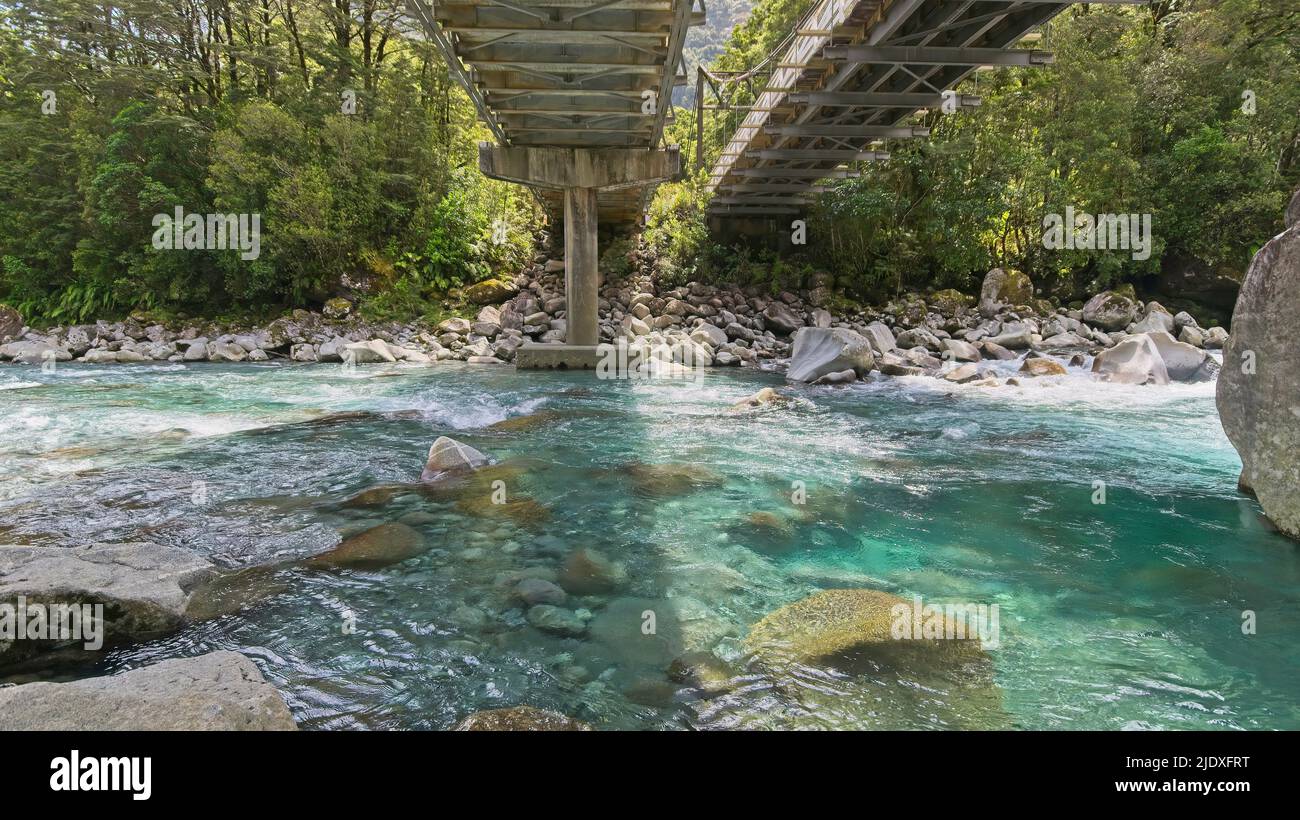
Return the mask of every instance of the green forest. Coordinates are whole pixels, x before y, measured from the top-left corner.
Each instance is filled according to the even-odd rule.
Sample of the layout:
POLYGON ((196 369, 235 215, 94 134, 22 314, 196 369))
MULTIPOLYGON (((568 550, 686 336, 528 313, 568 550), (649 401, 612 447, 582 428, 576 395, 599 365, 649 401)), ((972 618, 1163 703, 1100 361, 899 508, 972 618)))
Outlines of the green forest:
MULTIPOLYGON (((796 276, 809 265, 835 273, 838 285, 865 298, 880 298, 897 290, 954 287, 974 293, 984 272, 997 264, 1022 269, 1064 303, 1120 282, 1222 313, 1230 312, 1235 287, 1256 249, 1282 229, 1282 214, 1300 179, 1300 7, 1289 0, 1164 0, 1143 6, 1076 5, 1053 20, 1032 47, 1054 52, 1056 64, 1038 69, 981 69, 957 90, 981 96, 982 107, 947 117, 935 111, 914 122, 932 129, 930 139, 888 142, 889 162, 864 164, 861 178, 837 181, 809 219, 807 248, 801 259, 776 261, 748 247, 720 247, 710 242, 701 211, 703 177, 744 112, 710 112, 706 120, 704 173, 659 193, 648 234, 684 276, 758 278, 796 276), (1043 214, 1062 213, 1068 205, 1083 213, 1150 213, 1154 215, 1154 249, 1147 260, 1080 250, 1047 253, 1041 243, 1043 214), (1166 293, 1188 270, 1205 291, 1166 293)), ((784 38, 811 3, 807 0, 765 0, 736 30, 713 68, 739 71, 754 66, 784 38)), ((692 124, 681 117, 672 136, 693 159, 695 146, 692 124)))
MULTIPOLYGON (((36 321, 71 323, 138 310, 195 315, 266 313, 317 305, 342 291, 360 295, 364 310, 375 317, 424 315, 449 289, 503 272, 512 274, 530 259, 545 216, 526 189, 485 179, 477 170, 475 144, 489 135, 432 45, 413 35, 401 0, 28 0, 0 3, 0 298, 36 321), (179 203, 189 212, 256 212, 262 215, 261 255, 251 261, 226 253, 151 254, 152 217, 179 203)), ((875 298, 904 289, 973 288, 993 264, 1025 269, 1064 303, 1123 280, 1158 293, 1167 277, 1192 269, 1208 290, 1177 295, 1210 303, 1224 280, 1239 279, 1254 251, 1281 228, 1281 214, 1300 177, 1300 11, 1291 0, 1160 0, 1141 7, 1074 6, 1051 23, 1035 46, 1056 53, 1052 67, 979 71, 959 90, 981 96, 983 107, 954 116, 924 115, 931 138, 890 143, 892 158, 834 186, 809 217, 809 245, 793 258, 713 241, 705 224, 703 178, 739 114, 710 112, 705 126, 703 172, 658 190, 645 233, 664 276, 778 285, 821 269, 857 299, 875 298), (1154 251, 1145 261, 1078 250, 1047 254, 1041 245, 1042 217, 1070 206, 1087 213, 1155 213, 1154 251)), ((755 4, 712 63, 715 70, 742 70, 757 63, 782 40, 811 0, 763 0, 755 4)), ((695 168, 695 116, 683 108, 668 129, 688 168, 695 168)), ((720 5, 716 33, 744 16, 743 3, 720 5)), ((689 51, 707 60, 720 38, 704 31, 689 51)))
POLYGON ((480 175, 475 144, 489 135, 433 46, 411 36, 402 0, 127 0, 109 5, 89 0, 30 0, 0 6, 0 297, 28 316, 66 322, 116 316, 133 310, 258 313, 299 306, 316 306, 342 288, 366 295, 365 305, 374 315, 419 315, 438 293, 529 259, 541 215, 528 191, 480 175), (230 253, 151 254, 152 217, 181 202, 188 212, 259 212, 262 216, 261 254, 248 262, 230 253))

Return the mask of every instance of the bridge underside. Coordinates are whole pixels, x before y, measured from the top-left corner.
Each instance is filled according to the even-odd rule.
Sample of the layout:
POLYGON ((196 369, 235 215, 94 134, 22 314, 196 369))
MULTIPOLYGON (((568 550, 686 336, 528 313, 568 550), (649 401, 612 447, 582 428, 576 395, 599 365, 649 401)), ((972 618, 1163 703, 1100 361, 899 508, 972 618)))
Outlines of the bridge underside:
POLYGON ((1045 0, 823 0, 811 10, 759 96, 713 168, 707 188, 714 194, 709 209, 711 228, 719 230, 755 234, 769 233, 778 221, 784 228, 813 201, 819 180, 857 175, 856 162, 888 159, 882 141, 923 137, 929 132, 905 124, 917 110, 978 105, 978 99, 945 94, 981 65, 1037 65, 1050 61, 1050 55, 1027 51, 1004 51, 1069 5, 1045 0))
POLYGON ((525 347, 517 362, 582 367, 594 365, 594 347, 598 342, 598 222, 621 224, 638 221, 652 186, 681 173, 678 152, 660 145, 674 87, 683 81, 677 74, 687 29, 704 18, 692 12, 692 0, 407 0, 410 13, 442 54, 497 141, 480 145, 480 168, 487 176, 531 186, 563 221, 565 238, 567 350, 538 357, 525 347))
MULTIPOLYGON (((688 26, 703 22, 703 12, 692 12, 692 0, 407 0, 410 13, 420 24, 425 36, 436 43, 457 79, 465 87, 499 145, 515 147, 640 149, 647 152, 659 149, 674 86, 685 81, 677 72, 688 26)), ((647 184, 599 190, 597 200, 600 222, 630 224, 640 219, 647 194, 647 184)), ((563 191, 543 188, 538 192, 557 215, 564 209, 563 191)))

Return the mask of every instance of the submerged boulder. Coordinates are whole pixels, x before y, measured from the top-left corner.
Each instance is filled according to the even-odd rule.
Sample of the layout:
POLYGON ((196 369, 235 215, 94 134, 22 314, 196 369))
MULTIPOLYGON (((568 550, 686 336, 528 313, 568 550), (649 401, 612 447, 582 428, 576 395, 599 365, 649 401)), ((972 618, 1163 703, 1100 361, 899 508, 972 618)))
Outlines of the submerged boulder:
POLYGON ((792 381, 811 382, 826 374, 851 369, 859 376, 865 376, 874 366, 871 344, 865 337, 853 331, 840 328, 817 328, 803 327, 793 336, 793 348, 787 378, 792 381))
POLYGON ((231 651, 217 651, 195 657, 172 659, 118 674, 63 683, 38 682, 0 689, 0 730, 111 731, 190 731, 207 730, 294 731, 298 727, 276 688, 267 682, 256 666, 244 655, 231 651))
MULTIPOLYGON (((903 607, 911 614, 912 602, 889 593, 868 589, 833 589, 821 591, 772 612, 752 627, 745 643, 746 650, 766 665, 791 663, 816 666, 873 659, 883 659, 916 653, 957 661, 984 659, 985 654, 978 636, 964 631, 965 638, 934 638, 896 637, 895 621, 903 607)), ((945 634, 958 634, 956 624, 945 617, 941 623, 945 634)))
POLYGON ((1224 367, 1217 383, 1217 405, 1223 428, 1243 461, 1241 485, 1254 491, 1266 515, 1284 534, 1300 539, 1300 471, 1297 467, 1297 455, 1300 451, 1300 413, 1295 409, 1300 392, 1300 350, 1295 343, 1295 331, 1300 309, 1300 224, 1295 224, 1268 242, 1254 257, 1242 285, 1231 322, 1231 333, 1223 352, 1224 367))
POLYGON ((431 447, 421 477, 422 481, 431 481, 447 476, 471 472, 490 463, 489 457, 474 448, 445 436, 440 436, 431 447))
POLYGON ((789 402, 790 398, 769 387, 765 387, 753 394, 733 404, 731 410, 736 411, 751 409, 771 404, 780 404, 789 402))
POLYGON ((406 524, 391 522, 375 526, 346 538, 334 548, 308 560, 308 565, 318 567, 341 567, 376 568, 400 562, 423 553, 427 548, 424 538, 419 532, 406 524))
POLYGON ((1169 375, 1159 350, 1148 334, 1138 334, 1126 338, 1108 350, 1099 352, 1093 362, 1092 371, 1106 381, 1130 384, 1148 384, 1165 385, 1170 383, 1169 375))
POLYGON ((519 706, 508 708, 480 711, 467 716, 454 727, 453 731, 592 731, 590 725, 555 712, 530 706, 519 706))

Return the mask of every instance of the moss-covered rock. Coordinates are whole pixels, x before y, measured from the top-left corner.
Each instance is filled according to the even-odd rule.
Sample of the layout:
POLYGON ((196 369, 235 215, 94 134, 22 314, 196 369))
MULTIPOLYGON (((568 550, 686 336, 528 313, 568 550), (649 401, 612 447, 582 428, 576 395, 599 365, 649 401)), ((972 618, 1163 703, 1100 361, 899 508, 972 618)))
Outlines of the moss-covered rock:
POLYGON ((519 706, 508 708, 480 711, 467 716, 454 727, 454 731, 592 731, 592 726, 559 713, 530 706, 519 706))
POLYGON ((512 282, 501 279, 493 278, 466 287, 463 292, 464 298, 472 303, 480 305, 493 304, 502 302, 518 293, 518 287, 512 282))
POLYGON ((974 298, 955 289, 950 288, 934 292, 929 301, 942 316, 949 317, 954 316, 961 309, 971 306, 975 302, 974 298))
POLYGON ((348 299, 341 297, 337 297, 329 299, 325 302, 322 309, 322 313, 327 319, 338 320, 343 319, 349 316, 352 310, 352 304, 348 299))
POLYGON ((994 316, 1003 306, 1028 304, 1034 297, 1033 283, 1029 276, 1020 271, 1013 269, 994 268, 987 273, 984 279, 979 300, 979 311, 987 318, 994 316))
POLYGON ((1138 302, 1132 296, 1132 285, 1128 285, 1109 291, 1105 291, 1094 296, 1084 305, 1082 318, 1084 322, 1107 331, 1119 330, 1125 328, 1134 320, 1140 307, 1138 302))
MULTIPOLYGON (((958 639, 895 639, 892 631, 895 606, 912 607, 910 601, 882 591, 866 589, 824 590, 772 612, 752 627, 746 641, 746 650, 768 665, 782 666, 789 663, 817 666, 864 660, 906 660, 928 656, 939 662, 984 661, 986 657, 977 636, 958 639)), ((946 631, 951 624, 946 618, 943 625, 946 631)))
POLYGON ((638 494, 658 498, 678 496, 706 487, 721 485, 725 478, 704 466, 681 463, 646 464, 637 462, 626 465, 623 470, 631 479, 635 490, 638 494))

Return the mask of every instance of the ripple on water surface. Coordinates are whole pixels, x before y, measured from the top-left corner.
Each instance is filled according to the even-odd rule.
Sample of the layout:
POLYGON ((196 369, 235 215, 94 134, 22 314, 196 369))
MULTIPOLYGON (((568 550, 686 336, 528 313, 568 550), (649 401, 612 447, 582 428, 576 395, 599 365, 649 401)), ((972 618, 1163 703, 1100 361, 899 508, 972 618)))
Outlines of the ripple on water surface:
POLYGON ((1083 373, 1010 387, 955 386, 920 378, 880 380, 847 388, 789 388, 797 400, 783 407, 732 414, 731 403, 780 378, 756 372, 714 372, 700 384, 598 382, 586 374, 523 373, 492 367, 175 366, 66 366, 47 374, 33 368, 0 369, 0 445, 10 466, 0 478, 0 543, 59 545, 147 539, 197 550, 232 574, 204 599, 201 616, 174 636, 109 652, 91 672, 112 671, 171 656, 231 647, 254 658, 308 728, 445 728, 472 711, 524 703, 556 709, 604 728, 763 727, 1300 728, 1300 684, 1295 679, 1300 570, 1294 545, 1269 531, 1254 502, 1235 494, 1238 460, 1217 424, 1212 384, 1145 388, 1095 384, 1083 373), (773 665, 747 645, 753 625, 821 589, 871 589, 928 602, 998 605, 1001 640, 975 663, 900 663, 867 651, 773 665), (417 533, 415 557, 376 566, 327 566, 306 560, 380 524, 397 522, 417 533), (433 491, 417 484, 423 458, 437 435, 451 435, 499 461, 482 479, 433 491), (1257 612, 1259 634, 1242 635, 1242 610, 1257 612), (1105 482, 1106 504, 1093 504, 1098 481, 1105 482))

